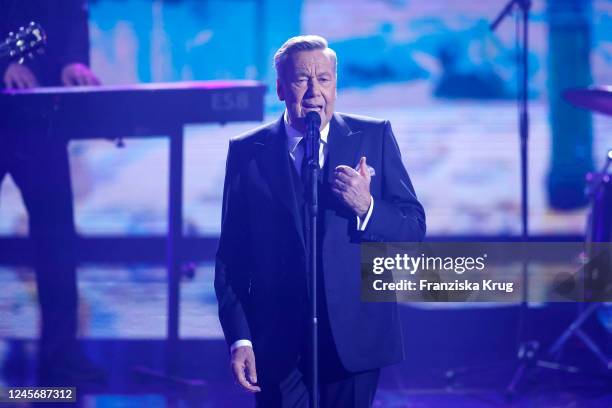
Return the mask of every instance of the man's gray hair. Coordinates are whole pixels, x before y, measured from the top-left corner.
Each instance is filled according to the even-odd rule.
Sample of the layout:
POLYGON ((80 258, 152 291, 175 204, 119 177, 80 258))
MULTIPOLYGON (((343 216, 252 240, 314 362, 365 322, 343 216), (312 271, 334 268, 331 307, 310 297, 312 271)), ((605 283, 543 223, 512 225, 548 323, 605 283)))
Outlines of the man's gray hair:
POLYGON ((288 57, 292 54, 299 51, 319 50, 323 50, 331 56, 335 68, 337 69, 337 59, 335 51, 329 47, 326 39, 317 35, 303 35, 299 36, 296 36, 289 39, 278 49, 274 56, 274 66, 278 77, 282 70, 283 66, 288 57))

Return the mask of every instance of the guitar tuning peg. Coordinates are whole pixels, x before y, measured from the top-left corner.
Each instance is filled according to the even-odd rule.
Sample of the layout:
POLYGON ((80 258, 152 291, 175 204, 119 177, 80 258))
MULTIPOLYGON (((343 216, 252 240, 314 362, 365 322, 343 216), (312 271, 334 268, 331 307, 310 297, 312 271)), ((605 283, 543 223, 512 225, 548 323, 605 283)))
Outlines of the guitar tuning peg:
POLYGON ((25 60, 25 58, 24 57, 20 57, 17 61, 18 64, 23 64, 25 60))

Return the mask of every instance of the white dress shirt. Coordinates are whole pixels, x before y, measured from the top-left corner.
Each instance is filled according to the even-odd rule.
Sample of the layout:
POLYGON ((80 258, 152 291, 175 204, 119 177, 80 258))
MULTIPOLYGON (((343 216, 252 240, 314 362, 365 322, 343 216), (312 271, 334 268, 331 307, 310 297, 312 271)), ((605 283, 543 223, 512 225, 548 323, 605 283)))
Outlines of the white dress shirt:
MULTIPOLYGON (((287 144, 290 156, 300 177, 301 175, 301 167, 305 152, 304 147, 300 142, 304 135, 289 124, 287 111, 284 112, 284 122, 287 139, 287 144)), ((329 123, 320 131, 321 141, 320 139, 319 160, 320 168, 323 168, 328 152, 328 138, 330 125, 329 123)), ((362 221, 357 215, 356 220, 356 227, 358 231, 364 231, 367 226, 373 210, 374 204, 374 200, 372 196, 370 206, 362 221)), ((229 349, 233 352, 236 348, 245 346, 252 347, 252 342, 247 339, 241 339, 234 342, 229 349)))

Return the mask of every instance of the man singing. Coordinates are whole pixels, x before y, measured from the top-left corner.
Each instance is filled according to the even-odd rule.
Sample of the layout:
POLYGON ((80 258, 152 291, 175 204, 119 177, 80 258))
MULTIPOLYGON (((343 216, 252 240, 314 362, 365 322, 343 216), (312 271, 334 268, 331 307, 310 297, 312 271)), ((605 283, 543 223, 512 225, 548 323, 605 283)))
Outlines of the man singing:
POLYGON ((381 367, 402 361, 403 355, 401 332, 396 303, 365 303, 360 300, 360 246, 362 242, 421 241, 425 233, 425 216, 402 162, 398 146, 388 121, 333 112, 336 100, 337 56, 323 37, 309 35, 290 38, 276 53, 274 59, 277 76, 277 96, 287 105, 284 114, 276 121, 235 138, 230 142, 225 179, 221 234, 216 263, 215 287, 219 305, 219 316, 231 354, 231 366, 236 380, 245 389, 254 393, 258 407, 307 407, 309 403, 311 347, 309 332, 310 296, 305 235, 307 226, 303 176, 305 115, 314 110, 321 116, 319 162, 321 166, 317 236, 318 250, 319 383, 321 407, 370 407, 373 402, 381 367))

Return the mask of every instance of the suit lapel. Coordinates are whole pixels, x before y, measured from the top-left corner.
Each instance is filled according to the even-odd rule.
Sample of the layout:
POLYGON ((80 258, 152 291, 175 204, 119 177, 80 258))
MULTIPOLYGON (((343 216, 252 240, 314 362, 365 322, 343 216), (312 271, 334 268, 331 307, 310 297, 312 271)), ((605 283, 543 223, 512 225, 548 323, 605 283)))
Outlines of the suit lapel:
POLYGON ((299 235, 303 246, 305 249, 305 242, 303 234, 302 221, 298 208, 297 201, 292 183, 290 172, 294 170, 289 166, 294 166, 288 154, 287 139, 285 130, 283 116, 272 126, 263 143, 262 149, 259 159, 259 165, 265 178, 268 182, 271 190, 284 208, 291 214, 296 231, 299 235))
MULTIPOLYGON (((328 172, 328 186, 331 186, 333 180, 335 168, 340 165, 346 165, 354 168, 358 161, 358 156, 362 143, 362 131, 352 131, 340 115, 335 113, 330 123, 330 132, 328 138, 329 155, 328 172)), ((333 215, 339 216, 343 218, 348 218, 350 222, 356 222, 354 217, 350 217, 348 209, 335 198, 334 199, 338 206, 334 205, 335 210, 324 212, 324 224, 322 242, 322 254, 325 249, 330 230, 333 229, 332 223, 333 215)))
POLYGON ((330 131, 328 139, 329 155, 329 162, 328 181, 332 183, 334 170, 339 165, 346 165, 354 168, 359 160, 358 154, 361 144, 362 131, 353 132, 339 114, 334 114, 330 124, 330 131))

